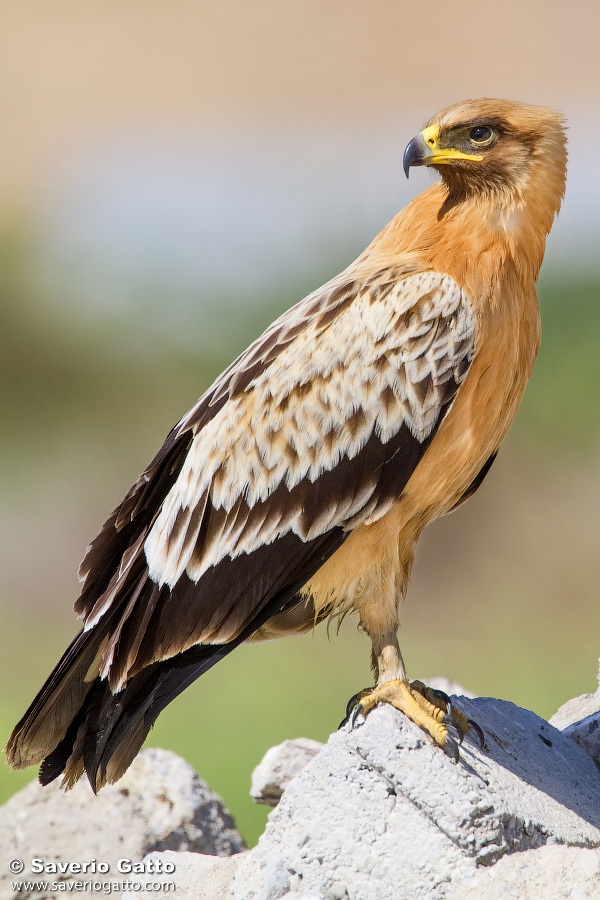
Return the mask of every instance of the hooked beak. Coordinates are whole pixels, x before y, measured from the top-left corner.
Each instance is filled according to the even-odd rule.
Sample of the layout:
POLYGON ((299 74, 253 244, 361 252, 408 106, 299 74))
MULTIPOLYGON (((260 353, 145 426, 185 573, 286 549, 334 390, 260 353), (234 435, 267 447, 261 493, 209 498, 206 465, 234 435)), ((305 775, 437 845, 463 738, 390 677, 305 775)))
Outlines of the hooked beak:
POLYGON ((403 158, 403 166, 406 177, 409 177, 410 166, 427 166, 445 164, 449 164, 454 160, 465 160, 480 161, 484 158, 480 155, 471 155, 449 147, 439 148, 439 126, 434 125, 426 128, 418 135, 410 141, 405 150, 403 158))

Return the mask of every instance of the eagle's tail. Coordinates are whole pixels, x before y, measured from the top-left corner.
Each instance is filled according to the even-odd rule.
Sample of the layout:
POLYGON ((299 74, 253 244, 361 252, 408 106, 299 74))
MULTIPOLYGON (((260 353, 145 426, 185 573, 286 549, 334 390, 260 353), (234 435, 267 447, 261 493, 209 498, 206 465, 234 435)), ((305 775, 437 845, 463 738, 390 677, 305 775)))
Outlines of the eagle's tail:
POLYGON ((89 632, 82 631, 73 641, 10 737, 6 748, 7 762, 17 769, 41 762, 39 781, 45 785, 63 774, 63 787, 70 788, 85 772, 95 793, 105 784, 117 781, 132 762, 158 715, 178 694, 232 650, 238 641, 220 645, 198 645, 179 655, 150 665, 129 680, 121 691, 113 694, 106 679, 92 674, 97 669, 105 635, 95 628, 89 632))

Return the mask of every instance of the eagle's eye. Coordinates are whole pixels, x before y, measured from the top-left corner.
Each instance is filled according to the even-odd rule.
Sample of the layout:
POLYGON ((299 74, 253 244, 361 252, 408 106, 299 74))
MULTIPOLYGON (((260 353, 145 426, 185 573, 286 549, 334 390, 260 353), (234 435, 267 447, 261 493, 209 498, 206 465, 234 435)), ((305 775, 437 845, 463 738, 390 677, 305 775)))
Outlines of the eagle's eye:
POLYGON ((473 143, 479 146, 490 144, 495 136, 493 130, 487 126, 475 126, 469 132, 469 140, 473 143))

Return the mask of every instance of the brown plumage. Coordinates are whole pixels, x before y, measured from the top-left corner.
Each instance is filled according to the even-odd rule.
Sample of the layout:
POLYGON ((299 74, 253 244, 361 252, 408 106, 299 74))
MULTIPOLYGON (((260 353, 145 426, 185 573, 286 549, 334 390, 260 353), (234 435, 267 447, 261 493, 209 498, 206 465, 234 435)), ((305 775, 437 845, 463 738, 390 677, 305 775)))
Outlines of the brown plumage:
POLYGON ((439 113, 405 151, 405 165, 432 165, 443 178, 410 203, 345 271, 284 314, 215 383, 172 431, 161 450, 93 541, 81 566, 82 592, 75 607, 85 624, 12 734, 5 751, 15 768, 42 762, 39 779, 46 783, 61 774, 68 787, 85 771, 94 790, 119 778, 134 758, 158 713, 189 684, 241 642, 306 631, 330 613, 356 612, 371 639, 377 686, 357 707, 365 713, 378 701, 392 702, 425 727, 440 745, 451 744, 441 713, 422 688, 408 686, 396 636, 399 603, 407 587, 416 541, 428 521, 455 508, 480 485, 516 412, 539 347, 540 325, 535 286, 548 234, 564 193, 566 160, 562 118, 551 110, 507 101, 485 99, 457 104, 439 113))

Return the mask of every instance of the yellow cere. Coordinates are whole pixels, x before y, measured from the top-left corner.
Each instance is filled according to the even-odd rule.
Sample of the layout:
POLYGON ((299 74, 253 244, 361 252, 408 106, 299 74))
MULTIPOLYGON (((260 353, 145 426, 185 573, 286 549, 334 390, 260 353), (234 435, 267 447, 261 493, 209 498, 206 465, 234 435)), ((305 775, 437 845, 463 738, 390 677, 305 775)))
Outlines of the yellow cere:
POLYGON ((475 161, 480 161, 484 158, 480 155, 465 154, 464 152, 451 148, 438 148, 439 134, 439 126, 433 125, 427 127, 421 132, 421 136, 431 151, 431 155, 423 160, 424 165, 435 165, 448 163, 452 160, 459 159, 463 159, 475 161))

